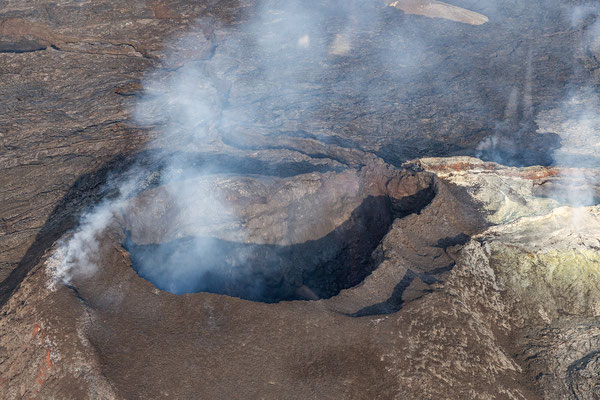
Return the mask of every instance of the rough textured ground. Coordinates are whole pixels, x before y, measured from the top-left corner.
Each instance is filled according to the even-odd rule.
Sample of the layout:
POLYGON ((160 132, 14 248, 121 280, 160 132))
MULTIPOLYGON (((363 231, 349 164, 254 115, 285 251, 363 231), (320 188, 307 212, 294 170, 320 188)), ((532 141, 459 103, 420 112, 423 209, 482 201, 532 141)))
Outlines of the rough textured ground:
MULTIPOLYGON (((258 85, 260 70, 241 26, 258 12, 254 1, 82 1, 0 1, 0 323, 0 393, 7 398, 349 398, 598 399, 599 231, 597 152, 587 130, 572 129, 571 108, 561 106, 574 89, 597 84, 598 46, 585 44, 586 32, 569 24, 575 1, 506 1, 494 6, 466 0, 455 4, 488 16, 489 22, 476 26, 386 9, 378 25, 361 24, 361 11, 385 6, 384 2, 352 7, 353 2, 314 2, 323 12, 339 6, 343 17, 327 20, 323 28, 332 38, 348 19, 356 21, 357 43, 347 55, 326 59, 326 72, 273 95, 271 80, 258 85), (189 60, 202 65, 221 85, 211 88, 223 118, 213 128, 211 145, 205 149, 164 137, 152 146, 173 146, 198 162, 228 167, 203 185, 217 187, 245 220, 249 238, 228 222, 199 230, 185 215, 169 214, 169 188, 149 185, 102 234, 96 274, 76 277, 70 287, 50 284, 57 240, 73 227, 82 211, 108 194, 103 183, 135 162, 152 163, 155 158, 146 146, 163 127, 160 121, 140 129, 130 115, 148 70, 166 79, 189 60), (269 304, 220 295, 255 296, 235 282, 212 293, 174 294, 161 291, 135 273, 128 249, 202 235, 258 246, 282 245, 271 257, 286 268, 264 280, 282 282, 286 290, 261 300, 295 300, 269 304), (378 45, 414 52, 412 58, 383 64, 375 55, 378 45), (191 34, 196 46, 177 53, 178 39, 191 34), (585 192, 585 208, 570 208, 577 191, 585 192), (341 85, 340 81, 360 70, 360 79, 341 85), (557 161, 562 167, 539 167, 557 161)), ((148 182, 161 167, 150 164, 148 182)), ((575 103, 596 104, 578 94, 575 103)), ((294 65, 312 72, 310 62, 294 65)))
MULTIPOLYGON (((3 388, 9 397, 90 397, 127 398, 168 397, 237 398, 460 398, 596 398, 598 376, 594 364, 599 348, 595 339, 600 305, 598 294, 600 268, 597 207, 575 209, 530 193, 551 170, 540 168, 511 169, 469 158, 423 159, 415 162, 441 174, 439 179, 425 171, 409 173, 391 169, 380 162, 363 167, 356 177, 356 199, 377 195, 402 200, 430 185, 435 195, 420 211, 397 218, 373 254, 377 267, 362 283, 326 300, 285 302, 267 304, 207 293, 176 295, 158 290, 132 270, 129 253, 120 246, 125 234, 118 217, 100 239, 99 270, 94 274, 77 276, 69 287, 52 285, 52 267, 58 261, 51 251, 26 279, 4 307, 1 326, 3 388), (512 197, 497 198, 495 181, 514 189, 512 197), (537 201, 546 201, 548 209, 541 213, 537 201), (471 177, 488 183, 464 184, 471 177), (572 223, 583 212, 585 223, 572 223)), ((346 184, 349 174, 300 174, 286 179, 305 189, 317 178, 324 184, 319 195, 338 192, 330 180, 346 184)), ((295 206, 276 197, 254 215, 255 223, 289 213, 295 206)), ((332 207, 323 224, 347 220, 346 211, 332 207)), ((307 189, 295 202, 309 202, 314 192, 307 189)), ((303 260, 298 258, 294 267, 301 268, 303 260)))
MULTIPOLYGON (((268 146, 255 135, 283 132, 293 137, 280 137, 283 146, 302 149, 305 144, 298 135, 323 141, 331 147, 362 147, 373 150, 393 163, 424 155, 475 154, 477 146, 493 133, 498 135, 500 145, 488 156, 507 155, 516 162, 543 164, 551 161, 550 149, 558 145, 554 134, 538 134, 533 119, 538 103, 560 103, 570 77, 572 57, 582 57, 593 71, 595 59, 579 45, 582 33, 564 26, 570 7, 554 3, 524 4, 504 4, 495 19, 479 27, 408 15, 392 10, 380 26, 358 26, 365 35, 365 46, 359 46, 328 76, 319 76, 315 85, 295 89, 317 99, 319 112, 311 114, 309 121, 300 119, 301 103, 286 111, 278 109, 280 98, 263 98, 264 115, 256 117, 269 125, 255 124, 250 147, 259 148, 268 146), (412 48, 410 38, 418 38, 423 49, 411 63, 382 66, 371 63, 369 39, 412 48), (505 116, 512 90, 524 86, 529 62, 536 72, 531 77, 530 110, 519 104, 505 116), (331 86, 348 65, 364 74, 364 85, 337 88, 342 92, 329 94, 331 86), (368 86, 376 95, 365 98, 358 89, 368 86)), ((2 135, 2 246, 1 277, 5 281, 30 249, 27 259, 38 257, 41 250, 54 240, 64 218, 76 213, 82 198, 103 179, 103 168, 147 142, 147 136, 128 123, 129 106, 140 88, 142 74, 158 63, 163 46, 177 36, 185 34, 198 18, 209 17, 224 24, 242 20, 252 13, 252 2, 129 2, 126 7, 112 2, 4 2, 0 3, 1 37, 0 54, 2 109, 0 127, 2 135), (75 184, 80 188, 77 197, 68 193, 75 184)), ((244 87, 244 74, 234 74, 235 66, 251 60, 246 54, 228 53, 227 39, 233 35, 223 27, 211 36, 215 23, 201 25, 197 51, 186 56, 200 59, 221 54, 230 65, 232 86, 228 103, 231 114, 243 115, 244 103, 261 97, 261 87, 244 87)), ((21 272, 9 280, 11 286, 23 276, 21 272)), ((593 73, 586 77, 594 81, 593 73)))

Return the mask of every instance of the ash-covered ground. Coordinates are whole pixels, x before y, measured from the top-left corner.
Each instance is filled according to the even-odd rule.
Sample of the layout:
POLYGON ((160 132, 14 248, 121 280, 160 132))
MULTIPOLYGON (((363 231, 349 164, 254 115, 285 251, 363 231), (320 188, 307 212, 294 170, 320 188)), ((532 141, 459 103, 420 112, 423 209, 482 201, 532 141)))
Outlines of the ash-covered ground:
POLYGON ((0 392, 4 398, 400 399, 410 397, 420 399, 594 399, 598 397, 600 289, 598 59, 600 52, 600 6, 582 1, 456 1, 452 2, 384 1, 136 1, 125 4, 105 0, 98 2, 0 2, 1 139, 0 216, 0 392))

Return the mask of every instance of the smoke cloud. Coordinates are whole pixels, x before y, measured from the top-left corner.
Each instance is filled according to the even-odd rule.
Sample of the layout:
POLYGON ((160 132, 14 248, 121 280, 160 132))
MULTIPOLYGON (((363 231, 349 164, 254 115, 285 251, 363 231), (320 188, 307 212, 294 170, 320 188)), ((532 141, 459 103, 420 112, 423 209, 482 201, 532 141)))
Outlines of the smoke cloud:
POLYGON ((47 262, 47 269, 51 277, 48 288, 55 290, 58 283, 69 285, 74 277, 88 277, 94 274, 98 269, 97 261, 99 246, 98 237, 118 214, 122 212, 129 197, 144 185, 140 181, 141 174, 137 173, 137 168, 133 167, 122 177, 111 182, 109 186, 117 189, 116 195, 106 198, 82 215, 77 228, 58 241, 55 251, 47 262))
POLYGON ((594 86, 589 84, 595 80, 592 72, 596 67, 596 55, 600 54, 600 7, 595 4, 586 4, 575 7, 570 16, 570 28, 580 32, 580 43, 575 47, 571 79, 566 84, 569 89, 567 96, 557 107, 549 107, 537 115, 536 121, 541 131, 553 131, 558 133, 561 139, 561 146, 552 153, 556 165, 561 167, 561 186, 550 188, 551 196, 576 208, 570 222, 574 227, 585 226, 587 209, 583 207, 598 204, 600 199, 597 187, 599 182, 597 172, 600 165, 600 95, 594 86))
MULTIPOLYGON (((162 63, 143 78, 144 92, 139 98, 133 112, 135 123, 156 133, 156 139, 149 145, 161 170, 156 182, 166 193, 175 214, 186 216, 185 223, 179 220, 147 227, 158 230, 156 243, 140 243, 133 232, 126 238, 126 247, 158 245, 158 250, 147 253, 140 249, 137 271, 163 289, 178 293, 209 289, 202 283, 223 279, 219 257, 235 257, 226 273, 242 276, 249 273, 246 264, 261 257, 251 250, 213 240, 216 233, 228 232, 239 244, 249 240, 240 217, 218 190, 219 179, 227 179, 228 173, 218 165, 192 163, 189 154, 244 154, 255 150, 285 148, 302 152, 291 140, 278 144, 279 139, 309 135, 324 137, 328 143, 373 151, 385 156, 387 151, 403 153, 407 144, 382 145, 381 138, 393 136, 400 125, 414 130, 412 146, 428 147, 437 137, 420 137, 420 126, 412 118, 428 126, 445 117, 435 113, 433 103, 444 102, 440 107, 456 108, 454 95, 463 92, 477 108, 467 112, 479 115, 489 111, 489 105, 472 99, 487 98, 490 93, 480 93, 476 82, 465 88, 455 86, 453 80, 488 60, 489 54, 470 57, 468 50, 460 50, 464 56, 460 61, 446 62, 448 48, 465 39, 465 47, 475 47, 485 28, 452 21, 430 20, 421 16, 405 16, 419 19, 413 24, 399 23, 402 12, 381 2, 339 1, 324 2, 291 0, 284 2, 265 0, 248 11, 245 23, 231 24, 209 19, 198 20, 187 35, 168 41, 162 63), (437 30, 432 35, 429 23, 437 30)), ((97 268, 98 236, 115 217, 124 219, 133 198, 145 189, 150 171, 136 165, 123 178, 109 183, 119 194, 97 205, 82 217, 79 226, 62 240, 48 265, 55 283, 69 284, 75 276, 92 274, 97 268)), ((515 85, 506 94, 505 121, 498 121, 480 145, 480 153, 489 154, 499 148, 516 147, 512 141, 524 127, 519 121, 533 119, 533 80, 535 76, 532 52, 528 51, 523 68, 523 85, 515 85), (514 132, 507 136, 496 132, 514 132)), ((470 10, 483 12, 491 22, 508 12, 490 1, 471 3, 470 10)), ((451 131, 442 120, 432 130, 442 137, 451 131)), ((574 23, 587 18, 587 8, 572 17, 574 23)))
MULTIPOLYGON (((360 26, 376 23, 378 10, 352 3, 335 1, 325 7, 317 2, 288 1, 283 3, 267 0, 258 5, 253 17, 243 27, 225 26, 217 20, 200 19, 187 35, 173 40, 165 46, 167 50, 160 66, 146 75, 143 81, 144 92, 132 112, 137 125, 158 131, 157 137, 148 147, 161 149, 156 156, 156 162, 163 166, 157 184, 163 189, 174 214, 185 216, 185 223, 169 221, 165 226, 149 217, 139 224, 157 232, 155 236, 166 242, 148 252, 129 235, 125 244, 138 250, 135 257, 139 274, 156 283, 159 288, 178 293, 209 289, 210 282, 225 274, 243 275, 250 272, 244 265, 248 259, 257 257, 250 248, 226 247, 221 241, 208 237, 216 232, 236 232, 240 244, 247 239, 238 216, 213 186, 223 175, 218 167, 204 164, 200 167, 190 162, 186 154, 236 152, 244 148, 248 129, 260 133, 273 127, 273 117, 263 112, 261 100, 274 97, 281 106, 273 112, 298 114, 287 119, 298 122, 311 120, 311 114, 318 108, 315 93, 331 90, 333 82, 319 82, 321 76, 336 75, 326 71, 335 67, 335 59, 350 55, 360 26), (218 271, 224 250, 228 252, 230 271, 218 271), (249 93, 255 106, 239 108, 228 103, 245 103, 249 93), (332 21, 337 28, 334 34, 327 29, 327 23, 332 21)), ((104 200, 83 215, 77 228, 58 242, 57 249, 48 263, 53 285, 57 283, 70 284, 75 277, 92 275, 97 269, 98 243, 99 235, 116 218, 124 219, 133 197, 142 191, 148 171, 135 167, 125 174, 128 178, 113 181, 107 184, 119 192, 114 198, 104 200)), ((344 85, 353 85, 361 73, 350 70, 344 85)), ((334 92, 328 99, 337 97, 334 92)), ((298 129, 288 125, 289 130, 298 129)))

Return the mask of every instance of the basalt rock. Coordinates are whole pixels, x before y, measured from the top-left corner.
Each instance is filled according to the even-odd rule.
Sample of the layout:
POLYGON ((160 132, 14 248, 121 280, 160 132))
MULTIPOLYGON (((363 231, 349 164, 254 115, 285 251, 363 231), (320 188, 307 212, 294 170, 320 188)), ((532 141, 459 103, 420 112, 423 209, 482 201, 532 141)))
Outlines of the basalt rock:
MULTIPOLYGON (((488 16, 488 23, 476 26, 402 12, 379 2, 310 2, 326 18, 319 23, 329 41, 318 75, 311 59, 285 59, 305 80, 291 86, 284 72, 277 81, 262 78, 264 72, 244 25, 261 11, 257 2, 133 1, 123 5, 110 1, 31 3, 0 1, 0 132, 2 151, 0 155, 0 392, 6 398, 137 398, 500 399, 598 398, 599 230, 597 152, 587 131, 571 130, 563 102, 573 88, 597 85, 597 49, 585 40, 593 15, 574 28, 571 2, 548 1, 489 3, 462 1, 456 5, 488 16), (220 117, 201 146, 177 135, 160 135, 169 125, 163 120, 141 128, 132 117, 133 106, 144 93, 143 75, 152 70, 162 83, 191 61, 219 83, 209 87, 220 117), (64 283, 55 279, 61 245, 85 211, 114 195, 110 180, 128 173, 136 164, 146 171, 140 187, 98 235, 94 266, 64 283), (218 166, 205 174, 162 183, 161 151, 174 152, 188 164, 218 166), (227 209, 175 208, 177 193, 202 198, 208 193, 228 203, 227 209), (190 261, 222 274, 183 275, 162 286, 161 273, 190 261), (357 34, 351 47, 337 36, 350 20, 357 34), (412 56, 381 60, 379 48, 390 48, 412 56), (368 24, 366 16, 383 7, 377 24, 368 24), (209 243, 213 251, 196 254, 188 249, 209 243), (143 266, 155 265, 160 273, 149 273, 143 266)), ((276 59, 282 55, 276 50, 261 56, 276 59)), ((576 104, 595 104, 584 95, 576 104)))

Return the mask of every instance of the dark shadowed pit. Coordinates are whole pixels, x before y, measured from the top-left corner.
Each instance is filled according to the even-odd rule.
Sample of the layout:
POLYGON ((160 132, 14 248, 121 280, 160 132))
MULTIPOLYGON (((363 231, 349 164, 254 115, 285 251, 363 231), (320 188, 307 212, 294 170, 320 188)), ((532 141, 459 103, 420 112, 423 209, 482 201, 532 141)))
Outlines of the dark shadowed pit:
POLYGON ((130 232, 126 232, 123 247, 130 252, 132 266, 139 275, 154 284, 157 288, 177 294, 203 292, 218 293, 254 301, 270 303, 293 300, 313 300, 335 296, 342 290, 355 286, 364 280, 381 261, 373 253, 390 228, 395 218, 400 218, 419 211, 432 201, 434 194, 433 188, 426 188, 413 195, 398 200, 387 196, 368 196, 352 213, 349 219, 324 236, 296 244, 287 245, 244 243, 224 240, 213 237, 186 237, 156 244, 136 244, 130 232))

